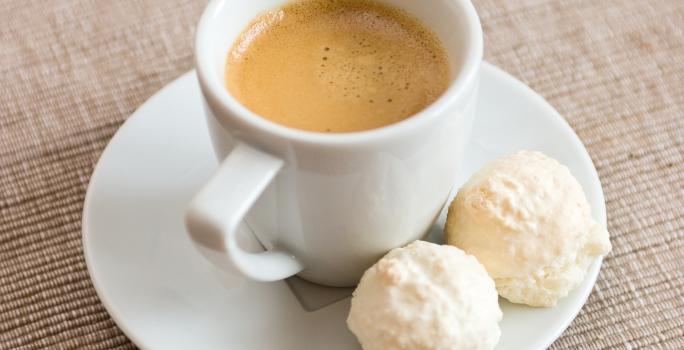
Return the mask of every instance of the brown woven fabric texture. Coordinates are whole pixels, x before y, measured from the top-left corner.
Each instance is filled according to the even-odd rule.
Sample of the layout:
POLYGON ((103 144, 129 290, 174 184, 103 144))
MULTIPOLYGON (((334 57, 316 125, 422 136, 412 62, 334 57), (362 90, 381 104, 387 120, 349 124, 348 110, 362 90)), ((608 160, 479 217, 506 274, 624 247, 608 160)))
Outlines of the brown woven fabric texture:
MULTIPOLYGON (((81 210, 90 175, 103 148, 125 119, 154 92, 191 67, 194 28, 205 2, 196 0, 101 1, 5 0, 0 5, 0 349, 84 348, 101 349, 135 348, 109 317, 95 293, 87 273, 81 245, 81 210)), ((578 349, 649 348, 684 349, 684 77, 684 0, 526 0, 522 1, 476 0, 486 36, 486 59, 512 73, 548 99, 564 115, 586 145, 599 171, 606 197, 613 252, 607 257, 594 291, 580 314, 552 349, 578 349)))

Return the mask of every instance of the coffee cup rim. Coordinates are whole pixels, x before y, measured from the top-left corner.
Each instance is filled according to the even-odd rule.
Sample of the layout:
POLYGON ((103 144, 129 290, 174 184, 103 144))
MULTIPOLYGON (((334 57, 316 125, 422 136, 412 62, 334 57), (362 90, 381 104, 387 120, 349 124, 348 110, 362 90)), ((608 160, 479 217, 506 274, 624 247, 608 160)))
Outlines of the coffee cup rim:
POLYGON ((429 123, 443 113, 477 81, 483 56, 483 34, 478 14, 470 0, 452 0, 454 4, 459 5, 465 16, 468 33, 463 35, 468 37, 467 51, 460 71, 444 93, 435 101, 421 111, 401 121, 383 127, 361 131, 340 133, 329 133, 303 130, 285 126, 269 120, 250 110, 229 93, 222 82, 224 78, 214 74, 210 68, 212 63, 211 50, 212 45, 210 32, 212 23, 224 9, 228 0, 210 0, 201 17, 196 32, 195 59, 197 76, 204 94, 216 101, 233 116, 251 128, 265 132, 273 136, 306 143, 336 145, 361 143, 383 139, 400 137, 415 129, 429 123))

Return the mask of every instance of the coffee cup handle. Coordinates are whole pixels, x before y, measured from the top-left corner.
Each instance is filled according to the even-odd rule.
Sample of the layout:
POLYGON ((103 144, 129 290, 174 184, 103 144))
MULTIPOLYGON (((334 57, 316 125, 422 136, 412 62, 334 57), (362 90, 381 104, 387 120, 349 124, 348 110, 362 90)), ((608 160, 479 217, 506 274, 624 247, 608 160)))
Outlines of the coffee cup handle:
POLYGON ((301 271, 304 267, 291 253, 279 248, 257 253, 249 252, 238 245, 236 234, 246 214, 283 166, 283 160, 244 144, 238 144, 221 164, 218 169, 192 200, 186 212, 185 219, 186 227, 191 238, 204 256, 220 268, 230 271, 236 271, 249 278, 260 281, 275 281, 289 277, 301 271))

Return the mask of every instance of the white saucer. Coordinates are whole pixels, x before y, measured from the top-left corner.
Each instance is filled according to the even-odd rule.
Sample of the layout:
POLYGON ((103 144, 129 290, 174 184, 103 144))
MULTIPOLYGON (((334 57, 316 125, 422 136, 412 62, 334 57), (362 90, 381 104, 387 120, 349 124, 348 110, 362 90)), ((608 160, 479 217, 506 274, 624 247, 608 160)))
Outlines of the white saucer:
MULTIPOLYGON (((306 312, 285 283, 257 283, 226 277, 216 271, 195 251, 185 233, 182 219, 184 207, 217 165, 208 138, 199 92, 194 72, 189 72, 165 87, 137 110, 120 129, 102 154, 90 181, 83 212, 83 238, 86 262, 97 293, 114 320, 128 337, 140 347, 150 349, 361 349, 345 324, 349 303, 348 297, 314 312, 306 312)), ((562 117, 537 94, 517 80, 492 65, 483 64, 480 101, 463 174, 455 180, 458 185, 471 173, 493 158, 522 149, 540 150, 567 165, 583 186, 597 220, 606 224, 604 200, 597 174, 583 145, 562 117)), ((554 308, 538 309, 514 305, 501 301, 504 312, 501 341, 497 349, 544 349, 553 342, 569 324, 581 308, 593 286, 602 262, 598 258, 592 265, 584 283, 554 308)), ((440 228, 445 219, 442 214, 438 223, 440 228)), ((440 234, 438 229, 433 232, 433 240, 440 234)))

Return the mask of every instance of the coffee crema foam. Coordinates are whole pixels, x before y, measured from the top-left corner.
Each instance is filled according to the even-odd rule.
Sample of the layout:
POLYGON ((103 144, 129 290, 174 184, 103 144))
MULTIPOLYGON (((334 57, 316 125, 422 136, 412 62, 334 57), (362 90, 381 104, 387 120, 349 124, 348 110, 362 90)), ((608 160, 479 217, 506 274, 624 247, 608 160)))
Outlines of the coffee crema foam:
POLYGON ((250 23, 234 44, 227 57, 225 80, 228 91, 250 110, 274 122, 297 129, 320 132, 352 132, 377 128, 401 121, 421 111, 434 101, 447 89, 451 77, 447 55, 440 41, 433 32, 403 10, 371 1, 357 0, 307 0, 294 2, 260 16, 250 23))

